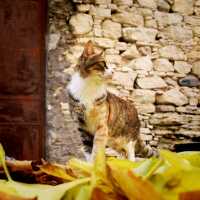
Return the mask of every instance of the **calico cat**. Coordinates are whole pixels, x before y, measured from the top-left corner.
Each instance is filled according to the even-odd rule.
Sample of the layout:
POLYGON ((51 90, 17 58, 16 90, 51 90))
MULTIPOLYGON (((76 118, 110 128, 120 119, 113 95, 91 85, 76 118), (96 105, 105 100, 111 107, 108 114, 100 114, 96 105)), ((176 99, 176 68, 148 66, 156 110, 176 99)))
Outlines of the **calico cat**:
POLYGON ((75 73, 74 73, 68 86, 69 102, 72 116, 78 120, 81 130, 90 135, 94 136, 92 152, 92 160, 93 160, 99 148, 110 147, 118 152, 126 152, 127 157, 131 160, 135 160, 135 150, 144 156, 150 156, 152 153, 151 149, 144 144, 139 135, 140 123, 138 116, 137 111, 132 102, 126 101, 107 91, 106 84, 105 72, 107 68, 106 64, 101 53, 97 54, 94 50, 93 44, 90 40, 85 46, 82 54, 76 67, 75 73))

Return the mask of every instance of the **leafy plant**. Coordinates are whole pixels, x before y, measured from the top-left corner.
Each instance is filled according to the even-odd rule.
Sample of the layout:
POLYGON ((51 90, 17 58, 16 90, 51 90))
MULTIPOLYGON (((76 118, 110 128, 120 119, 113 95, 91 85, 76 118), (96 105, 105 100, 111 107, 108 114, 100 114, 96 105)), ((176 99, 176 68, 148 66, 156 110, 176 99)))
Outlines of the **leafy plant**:
POLYGON ((39 171, 33 173, 44 175, 53 179, 59 179, 64 182, 55 186, 44 184, 27 184, 19 182, 13 180, 7 168, 5 157, 5 153, 2 146, 0 144, 0 164, 3 168, 6 176, 8 180, 0 179, 0 200, 69 200, 153 200, 195 200, 200 199, 200 152, 191 152, 175 153, 165 150, 161 150, 159 158, 154 158, 154 157, 137 162, 113 158, 105 158, 104 148, 98 152, 96 159, 93 164, 73 158, 64 166, 55 164, 45 163, 38 165, 39 171))

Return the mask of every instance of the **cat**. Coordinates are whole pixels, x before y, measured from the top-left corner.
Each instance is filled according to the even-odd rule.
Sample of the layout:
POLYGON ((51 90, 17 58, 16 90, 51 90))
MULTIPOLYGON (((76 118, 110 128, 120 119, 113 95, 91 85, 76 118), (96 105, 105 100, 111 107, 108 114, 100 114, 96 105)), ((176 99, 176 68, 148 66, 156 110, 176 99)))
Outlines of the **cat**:
POLYGON ((90 41, 85 44, 83 52, 76 66, 75 72, 72 76, 71 80, 68 85, 67 89, 69 96, 70 109, 73 119, 74 117, 78 120, 80 128, 85 133, 94 137, 93 141, 92 154, 91 159, 93 160, 97 152, 100 148, 110 147, 118 152, 123 153, 131 160, 135 160, 135 150, 142 155, 149 156, 153 154, 151 148, 147 147, 141 139, 139 134, 140 124, 137 111, 132 102, 130 101, 126 101, 115 95, 107 91, 106 82, 106 73, 107 67, 102 55, 102 53, 95 53, 93 43, 90 41))

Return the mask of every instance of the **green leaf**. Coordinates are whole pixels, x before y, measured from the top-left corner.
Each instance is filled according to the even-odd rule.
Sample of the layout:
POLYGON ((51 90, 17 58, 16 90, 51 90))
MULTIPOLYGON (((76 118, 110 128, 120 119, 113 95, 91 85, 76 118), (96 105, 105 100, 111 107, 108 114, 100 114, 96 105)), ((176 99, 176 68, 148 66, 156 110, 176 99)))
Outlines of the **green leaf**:
POLYGON ((2 192, 0 192, 0 200, 38 200, 35 198, 27 198, 19 197, 15 195, 2 192))
POLYGON ((125 159, 109 158, 107 160, 107 165, 114 165, 120 168, 121 169, 127 169, 131 170, 140 166, 145 160, 143 161, 135 162, 125 159))
POLYGON ((186 160, 189 161, 192 166, 199 167, 200 169, 200 152, 194 152, 190 151, 188 152, 182 152, 177 154, 178 157, 186 160))
POLYGON ((105 148, 101 148, 97 153, 96 157, 95 158, 92 175, 91 186, 92 189, 90 190, 94 190, 96 188, 100 188, 101 190, 102 191, 106 193, 112 193, 113 191, 113 187, 109 179, 108 178, 106 163, 105 148))
POLYGON ((93 167, 94 166, 90 163, 88 163, 84 161, 78 159, 72 158, 74 159, 69 160, 67 164, 67 171, 71 171, 72 175, 78 178, 88 177, 91 176, 93 167))
POLYGON ((0 144, 0 164, 2 164, 4 171, 8 180, 12 180, 12 179, 9 173, 8 169, 6 165, 5 158, 5 152, 1 143, 0 144))
POLYGON ((81 184, 83 185, 79 185, 67 191, 63 199, 64 200, 82 200, 82 199, 86 200, 90 200, 91 192, 91 186, 88 184, 81 184))
POLYGON ((28 198, 32 198, 37 197, 38 199, 39 200, 60 200, 68 190, 72 189, 72 188, 82 184, 84 184, 90 181, 90 179, 88 178, 83 178, 85 179, 80 179, 73 181, 69 183, 66 183, 55 186, 46 185, 38 184, 29 184, 21 183, 13 181, 8 181, 0 182, 0 191, 4 191, 2 192, 8 191, 9 188, 11 192, 11 193, 21 197, 28 198), (5 187, 6 189, 6 190, 4 189, 5 187))
POLYGON ((153 157, 149 159, 147 159, 137 167, 133 169, 133 172, 137 175, 141 176, 146 179, 150 177, 161 165, 163 160, 159 159, 153 157))
POLYGON ((75 196, 75 200, 90 200, 91 194, 91 187, 88 185, 83 185, 85 186, 81 186, 78 192, 76 198, 75 196))

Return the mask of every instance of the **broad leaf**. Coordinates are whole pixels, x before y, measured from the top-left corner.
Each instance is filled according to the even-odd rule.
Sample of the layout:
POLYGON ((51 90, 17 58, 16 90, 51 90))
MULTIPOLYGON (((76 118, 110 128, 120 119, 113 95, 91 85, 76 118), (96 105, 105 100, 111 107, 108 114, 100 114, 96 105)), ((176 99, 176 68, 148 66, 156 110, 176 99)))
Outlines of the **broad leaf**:
POLYGON ((147 179, 148 178, 161 166, 162 162, 162 160, 161 159, 153 158, 149 158, 151 159, 147 159, 137 167, 133 169, 133 172, 137 175, 142 176, 142 177, 147 179))
POLYGON ((55 165, 47 163, 48 164, 41 165, 40 168, 41 171, 49 175, 60 178, 66 181, 71 181, 75 179, 75 178, 67 174, 66 169, 63 168, 57 165, 55 165))
POLYGON ((177 154, 178 157, 186 160, 189 161, 192 166, 199 167, 200 169, 200 152, 193 152, 189 151, 191 152, 182 152, 177 154))
POLYGON ((91 176, 93 167, 91 163, 88 163, 84 161, 73 158, 74 159, 69 160, 67 164, 67 170, 68 174, 69 174, 74 177, 79 178, 87 177, 91 176))
POLYGON ((111 175, 115 185, 116 185, 116 187, 120 188, 124 195, 125 196, 130 200, 155 200, 160 200, 162 199, 160 195, 155 190, 153 186, 149 181, 145 180, 144 180, 140 177, 138 177, 131 172, 131 171, 124 169, 122 170, 114 165, 109 165, 111 175))
POLYGON ((0 191, 3 191, 4 193, 4 187, 6 188, 10 188, 12 192, 13 195, 15 191, 15 193, 16 195, 24 198, 33 198, 37 197, 38 199, 39 200, 59 200, 64 196, 67 191, 79 185, 84 184, 90 181, 90 179, 88 178, 83 178, 85 179, 80 179, 73 181, 69 183, 66 183, 55 186, 46 185, 34 184, 26 184, 13 181, 6 181, 3 183, 2 181, 1 184, 0 191))
POLYGON ((9 194, 8 193, 0 192, 0 200, 37 200, 37 198, 24 198, 9 194))
POLYGON ((5 160, 5 152, 1 143, 0 144, 0 164, 2 164, 4 171, 8 180, 12 180, 12 179, 7 168, 5 160))

